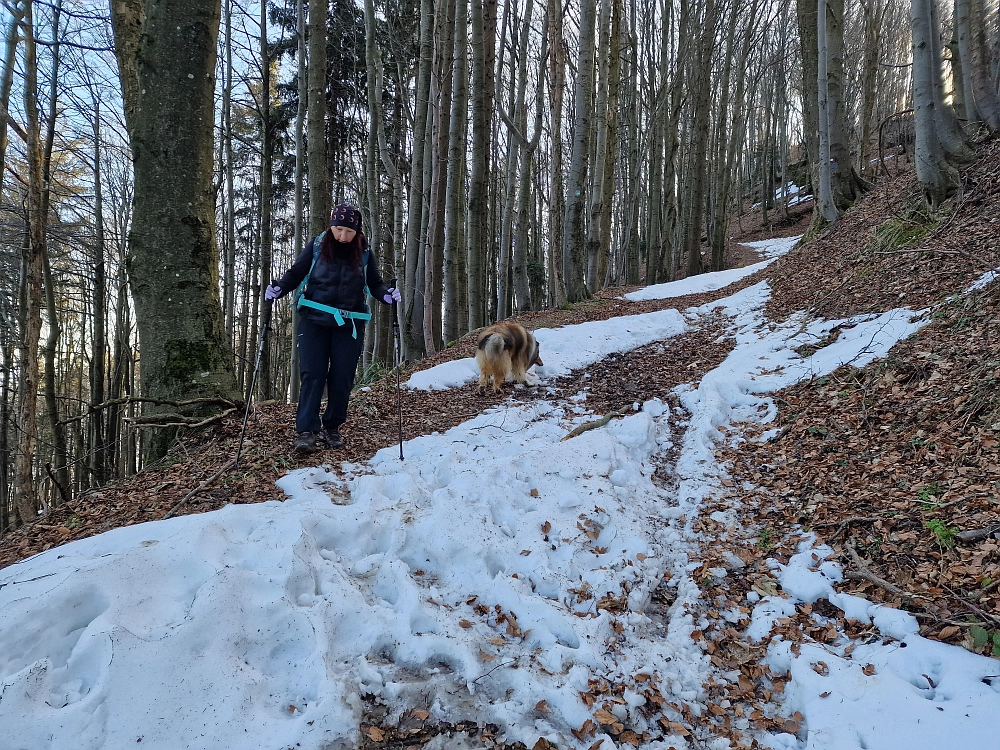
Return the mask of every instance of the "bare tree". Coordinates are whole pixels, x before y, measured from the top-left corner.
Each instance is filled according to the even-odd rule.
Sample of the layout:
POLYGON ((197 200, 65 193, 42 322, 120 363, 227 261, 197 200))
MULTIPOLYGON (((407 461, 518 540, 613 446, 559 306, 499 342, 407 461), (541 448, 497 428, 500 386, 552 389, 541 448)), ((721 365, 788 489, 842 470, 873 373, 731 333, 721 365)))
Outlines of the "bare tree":
POLYGON ((33 521, 39 508, 39 501, 35 491, 33 469, 37 430, 37 394, 39 382, 38 345, 40 339, 44 257, 46 252, 46 218, 43 199, 42 145, 37 97, 37 59, 34 29, 34 0, 26 0, 21 25, 25 45, 24 68, 24 104, 26 119, 26 139, 28 175, 26 196, 28 228, 22 263, 23 282, 21 324, 22 336, 19 349, 20 385, 18 396, 18 423, 20 427, 15 464, 15 526, 33 521))

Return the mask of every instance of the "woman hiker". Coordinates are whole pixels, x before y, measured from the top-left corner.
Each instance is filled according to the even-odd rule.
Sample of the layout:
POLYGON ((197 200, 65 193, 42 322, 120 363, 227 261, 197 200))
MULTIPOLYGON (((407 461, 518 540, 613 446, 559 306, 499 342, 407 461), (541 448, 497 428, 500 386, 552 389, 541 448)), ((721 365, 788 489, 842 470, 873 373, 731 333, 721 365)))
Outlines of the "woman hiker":
POLYGON ((372 316, 364 298, 366 292, 388 305, 401 300, 400 291, 385 285, 361 228, 361 215, 357 208, 342 203, 333 210, 329 229, 307 244, 291 268, 278 280, 269 285, 265 293, 265 300, 277 299, 298 288, 295 303, 299 311, 298 340, 301 377, 296 422, 295 451, 308 454, 319 449, 319 433, 330 448, 341 448, 344 444, 338 428, 346 421, 348 403, 364 341, 365 324, 372 316), (320 421, 320 405, 325 385, 329 403, 320 421))

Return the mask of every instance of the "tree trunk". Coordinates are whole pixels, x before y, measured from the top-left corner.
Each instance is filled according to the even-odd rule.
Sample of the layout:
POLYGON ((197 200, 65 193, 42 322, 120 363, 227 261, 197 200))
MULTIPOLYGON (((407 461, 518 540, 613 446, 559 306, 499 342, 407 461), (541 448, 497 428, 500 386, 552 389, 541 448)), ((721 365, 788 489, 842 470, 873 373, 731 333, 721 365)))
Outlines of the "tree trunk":
POLYGON ((884 7, 881 0, 870 0, 863 4, 865 40, 862 74, 861 138, 859 153, 860 166, 859 171, 863 176, 873 172, 871 161, 873 151, 871 142, 877 83, 882 24, 884 20, 884 7))
POLYGON ((601 213, 599 217, 600 231, 597 238, 599 247, 596 274, 598 286, 602 288, 607 285, 611 253, 612 231, 612 210, 614 199, 616 159, 618 147, 618 116, 621 73, 621 28, 622 0, 612 0, 612 12, 608 76, 608 90, 606 108, 606 133, 605 138, 601 213))
POLYGON ((550 233, 548 255, 549 302, 553 307, 560 308, 566 305, 563 262, 563 228, 565 217, 565 201, 563 188, 562 131, 563 105, 563 94, 565 87, 565 58, 564 54, 562 0, 548 0, 547 15, 549 20, 550 80, 549 116, 551 160, 548 221, 550 233))
POLYGON ((953 16, 952 36, 947 46, 950 57, 953 89, 952 96, 952 103, 957 116, 960 120, 972 123, 979 122, 980 118, 975 109, 974 98, 971 94, 971 81, 964 73, 963 66, 968 59, 968 53, 962 55, 960 47, 960 29, 961 23, 959 1, 955 0, 953 4, 953 16))
POLYGON ((223 133, 225 159, 226 207, 226 241, 224 261, 223 296, 223 312, 225 320, 227 341, 232 345, 234 339, 236 279, 235 274, 236 250, 234 174, 232 111, 233 64, 232 53, 232 14, 233 0, 227 0, 225 19, 225 80, 222 103, 223 133))
MULTIPOLYGON (((134 206, 128 266, 139 331, 143 395, 153 398, 208 397, 238 399, 231 352, 225 337, 218 288, 218 253, 215 241, 215 209, 212 183, 215 61, 220 12, 218 3, 205 0, 163 0, 145 3, 126 0, 118 8, 140 8, 139 23, 134 24, 119 11, 113 14, 119 58, 127 58, 120 69, 126 94, 131 90, 136 98, 126 105, 134 164, 134 206), (134 88, 129 77, 134 69, 137 77, 134 88)), ((174 432, 160 429, 146 442, 149 459, 165 454, 174 432)))
POLYGON ((932 210, 958 190, 959 178, 957 171, 948 161, 938 133, 938 122, 934 111, 941 104, 936 99, 933 79, 940 69, 940 59, 936 58, 931 36, 938 33, 934 23, 931 5, 935 0, 911 0, 914 120, 916 136, 914 157, 917 176, 923 189, 925 200, 932 210))
MULTIPOLYGON (((259 308, 259 320, 265 320, 265 307, 271 303, 264 299, 264 291, 271 282, 272 256, 272 209, 273 139, 271 113, 271 65, 267 36, 267 2, 261 2, 260 17, 260 49, 262 78, 261 83, 259 119, 261 137, 260 198, 260 275, 254 295, 255 301, 259 308)), ((257 381, 262 400, 273 399, 273 385, 271 377, 271 367, 270 346, 264 345, 261 351, 257 381)), ((260 337, 264 335, 262 330, 255 338, 255 351, 260 337)), ((248 392, 247 400, 253 399, 253 394, 248 392)))
POLYGON ((688 220, 685 230, 685 250, 687 261, 686 276, 692 276, 702 272, 701 242, 704 226, 704 208, 707 177, 707 156, 711 94, 712 51, 716 24, 716 5, 714 0, 707 0, 703 20, 698 56, 698 70, 691 94, 694 100, 694 106, 692 127, 694 132, 691 148, 693 179, 687 199, 689 203, 687 214, 688 220))
POLYGON ((948 158, 956 163, 969 163, 975 159, 975 154, 969 146, 958 122, 952 107, 946 103, 946 95, 943 77, 943 48, 940 33, 940 24, 938 16, 937 2, 931 2, 930 7, 930 20, 932 32, 930 40, 932 57, 938 62, 932 71, 932 85, 936 105, 934 110, 938 135, 948 158))
POLYGON ((307 167, 309 178, 309 238, 317 236, 327 229, 332 207, 332 197, 328 175, 328 157, 326 123, 327 99, 327 34, 328 0, 309 0, 308 37, 308 104, 306 128, 307 132, 307 167))
POLYGON ((512 100, 511 115, 502 112, 508 131, 507 156, 504 167, 504 184, 497 284, 496 320, 504 320, 510 315, 508 278, 513 278, 515 284, 522 284, 522 301, 527 298, 527 279, 523 249, 518 263, 511 267, 515 208, 515 184, 520 173, 519 165, 522 153, 527 147, 525 132, 525 102, 527 79, 527 55, 533 0, 527 0, 522 28, 518 34, 516 15, 511 24, 512 73, 511 88, 512 100))
MULTIPOLYGON (((93 337, 90 376, 90 399, 92 404, 104 403, 106 396, 106 363, 107 359, 106 324, 106 289, 105 242, 101 165, 102 151, 100 120, 100 101, 95 95, 93 124, 94 138, 94 157, 93 168, 95 192, 94 199, 94 213, 95 237, 93 249, 94 276, 93 281, 93 337)), ((101 412, 92 415, 89 421, 91 457, 89 461, 91 477, 96 485, 103 485, 108 479, 108 459, 105 438, 105 414, 101 412)))
POLYGON ((612 0, 601 0, 597 23, 598 33, 596 70, 598 82, 595 109, 597 116, 594 155, 594 174, 591 187, 590 204, 590 221, 588 225, 585 280, 588 288, 595 291, 603 286, 604 279, 598 268, 606 265, 599 257, 610 250, 606 247, 602 247, 604 208, 606 201, 609 205, 613 198, 610 194, 605 194, 605 170, 607 166, 607 153, 616 146, 613 142, 608 145, 609 121, 613 116, 609 108, 611 59, 611 14, 612 0))
POLYGON ((847 110, 845 105, 844 38, 844 0, 826 0, 827 17, 827 83, 831 170, 833 197, 838 208, 842 211, 850 207, 871 185, 862 180, 854 168, 848 137, 847 110))
POLYGON ((577 61, 577 78, 575 90, 575 104, 573 142, 570 167, 567 182, 567 200, 563 239, 563 260, 567 301, 576 302, 591 296, 584 278, 586 258, 586 190, 590 148, 590 140, 593 111, 592 101, 594 84, 596 0, 581 0, 579 45, 577 61))
MULTIPOLYGON (((803 96, 802 102, 803 112, 803 135, 806 147, 810 179, 810 188, 814 195, 818 195, 819 185, 819 104, 817 83, 818 79, 818 0, 796 0, 796 6, 803 78, 802 84, 803 96)), ((820 203, 817 199, 814 203, 814 214, 821 215, 820 203)))
POLYGON ((966 107, 970 114, 982 119, 992 134, 1000 130, 1000 100, 993 85, 990 68, 991 64, 991 55, 988 45, 986 32, 987 22, 983 0, 956 0, 955 6, 961 63, 963 74, 966 107))
MULTIPOLYGON (((514 224, 512 254, 512 280, 514 289, 515 311, 522 312, 533 308, 533 289, 544 284, 544 273, 529 260, 529 232, 534 210, 531 199, 532 169, 535 154, 542 132, 542 123, 544 92, 544 78, 548 52, 548 15, 544 17, 541 35, 541 47, 539 55, 534 104, 534 114, 531 139, 527 141, 527 134, 517 133, 516 137, 521 141, 520 158, 518 169, 518 191, 514 224)), ((527 113, 522 100, 519 126, 526 131, 527 113)), ((532 5, 528 2, 525 21, 527 33, 532 5)), ((523 44, 523 52, 527 57, 527 47, 523 44)))
POLYGON ((828 50, 829 35, 826 28, 828 19, 827 0, 820 0, 818 11, 818 56, 817 60, 819 117, 819 202, 820 212, 824 220, 831 223, 838 219, 840 212, 834 197, 831 141, 831 119, 829 97, 828 50))
MULTIPOLYGON (((304 142, 304 128, 308 97, 308 86, 306 32, 305 16, 307 0, 296 0, 297 64, 297 89, 298 97, 295 124, 295 149, 294 188, 295 196, 293 229, 294 233, 292 244, 293 252, 299 250, 308 239, 304 235, 305 220, 304 211, 304 169, 305 165, 304 142)), ((297 403, 299 398, 300 380, 299 349, 297 343, 298 317, 297 308, 291 304, 291 352, 289 368, 289 379, 288 398, 293 403, 297 403)))
POLYGON ((432 174, 429 195, 427 258, 425 266, 424 310, 424 344, 427 355, 435 353, 443 344, 441 331, 443 296, 444 230, 446 202, 453 72, 454 47, 455 5, 449 0, 445 0, 438 8, 438 28, 434 69, 434 90, 438 96, 433 97, 435 110, 432 149, 432 174))
POLYGON ((37 394, 39 382, 38 351, 41 323, 43 261, 46 251, 46 220, 43 201, 42 148, 36 93, 37 89, 37 62, 33 20, 33 0, 26 0, 22 27, 25 44, 24 69, 25 73, 24 100, 26 119, 26 141, 28 168, 27 203, 28 227, 23 259, 24 279, 22 334, 19 350, 20 380, 18 390, 19 399, 17 421, 20 428, 15 463, 15 527, 36 520, 39 504, 34 485, 33 468, 37 429, 37 394))
POLYGON ((495 86, 494 82, 495 40, 497 9, 496 0, 473 1, 471 8, 472 37, 472 159, 469 190, 467 248, 468 306, 469 328, 473 330, 484 326, 486 318, 486 295, 485 264, 489 242, 488 226, 489 206, 489 157, 492 147, 491 127, 495 86))
MULTIPOLYGON (((20 41, 20 35, 18 31, 24 12, 19 6, 7 11, 11 14, 5 37, 5 54, 2 73, 0 73, 0 104, 4 113, 9 112, 9 104, 16 58, 17 48, 20 41)), ((8 123, 6 117, 0 117, 0 194, 2 194, 6 159, 8 123)))
POLYGON ((458 339, 464 332, 468 314, 463 298, 467 299, 466 251, 461 235, 461 228, 464 218, 466 138, 469 100, 468 77, 468 0, 455 0, 455 32, 452 109, 450 123, 445 228, 444 263, 444 288, 443 339, 446 344, 458 339), (466 288, 466 293, 462 295, 462 287, 466 288))
POLYGON ((428 104, 431 91, 431 78, 433 58, 433 0, 421 0, 420 11, 419 56, 414 114, 413 138, 406 236, 404 298, 401 325, 405 356, 411 359, 423 357, 425 350, 423 335, 423 313, 424 277, 421 271, 421 258, 424 253, 423 216, 425 208, 424 194, 429 185, 424 185, 426 145, 433 130, 427 126, 430 121, 428 104))

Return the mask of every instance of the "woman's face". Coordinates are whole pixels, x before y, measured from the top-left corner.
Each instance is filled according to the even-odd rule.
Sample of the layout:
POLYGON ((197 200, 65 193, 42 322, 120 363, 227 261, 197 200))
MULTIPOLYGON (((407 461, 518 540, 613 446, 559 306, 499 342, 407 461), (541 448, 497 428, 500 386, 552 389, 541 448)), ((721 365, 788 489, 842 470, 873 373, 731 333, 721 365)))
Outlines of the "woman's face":
POLYGON ((352 241, 356 235, 357 231, 348 227, 340 226, 335 226, 330 228, 334 238, 337 242, 344 243, 348 243, 352 241))

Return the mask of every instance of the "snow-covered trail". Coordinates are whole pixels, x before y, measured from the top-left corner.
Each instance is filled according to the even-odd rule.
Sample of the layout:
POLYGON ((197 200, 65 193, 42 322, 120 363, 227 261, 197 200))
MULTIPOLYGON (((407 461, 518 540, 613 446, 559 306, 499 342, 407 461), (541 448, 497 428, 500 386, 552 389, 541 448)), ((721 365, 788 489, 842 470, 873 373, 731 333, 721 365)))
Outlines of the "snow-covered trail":
MULTIPOLYGON (((668 340, 716 307, 728 314, 736 346, 722 364, 680 395, 687 414, 676 414, 657 400, 638 405, 632 415, 564 441, 567 431, 587 418, 585 396, 495 408, 446 432, 409 440, 401 463, 396 448, 385 449, 342 479, 322 469, 300 469, 279 480, 289 499, 123 528, 57 548, 0 571, 0 719, 9 729, 0 746, 11 750, 153 748, 344 748, 356 746, 366 699, 388 705, 390 721, 409 709, 425 709, 433 720, 491 722, 503 728, 505 740, 533 746, 541 736, 562 747, 616 746, 606 732, 632 732, 654 750, 693 746, 675 732, 681 716, 669 703, 704 712, 703 682, 716 672, 692 631, 699 627, 698 588, 690 576, 701 540, 691 527, 702 500, 718 495, 724 471, 713 459, 722 424, 767 419, 774 411, 766 393, 849 361, 863 366, 922 324, 905 308, 863 320, 772 325, 762 317, 768 286, 759 284, 702 309, 629 321, 635 341, 668 340), (667 491, 652 475, 668 447, 678 453, 675 488, 667 491), (803 360, 794 348, 821 338, 837 324, 843 328, 836 341, 803 360), (658 611, 650 595, 666 579, 674 600, 668 612, 658 611)), ((807 664, 774 647, 774 667, 792 671, 783 709, 804 714, 802 736, 760 737, 776 748, 904 748, 857 730, 855 718, 879 717, 872 695, 894 710, 893 696, 909 691, 907 720, 924 722, 927 734, 910 733, 907 748, 922 747, 920 737, 953 736, 969 745, 992 717, 956 722, 910 679, 915 665, 886 657, 878 692, 846 666, 830 682, 828 699, 816 699, 807 664)), ((615 326, 583 324, 544 333, 563 366, 617 350, 615 326)), ((948 684, 933 697, 1000 709, 1000 694, 981 681, 996 662, 964 653, 948 684)), ((924 660, 945 659, 958 649, 920 640, 904 622, 865 610, 862 615, 886 619, 924 660)), ((431 369, 429 387, 447 387, 452 371, 431 369)), ((803 600, 826 589, 796 587, 790 577, 789 590, 803 600)), ((787 604, 778 598, 762 602, 758 619, 787 604)), ((723 738, 699 746, 729 747, 723 738)))

